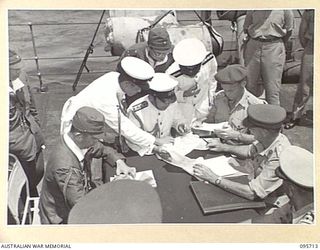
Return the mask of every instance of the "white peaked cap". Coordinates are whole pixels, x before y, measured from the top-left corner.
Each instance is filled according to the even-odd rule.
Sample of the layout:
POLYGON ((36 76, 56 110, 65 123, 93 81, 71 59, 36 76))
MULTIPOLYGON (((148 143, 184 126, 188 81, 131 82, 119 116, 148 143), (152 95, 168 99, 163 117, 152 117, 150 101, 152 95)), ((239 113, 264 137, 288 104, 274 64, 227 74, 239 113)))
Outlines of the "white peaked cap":
POLYGON ((190 38, 182 40, 174 47, 173 53, 173 57, 176 62, 180 65, 185 66, 191 66, 199 64, 203 61, 208 53, 206 50, 205 45, 199 40, 195 38, 190 38))
POLYGON ((300 147, 294 146, 290 146, 285 148, 280 155, 280 167, 282 171, 289 179, 295 183, 304 187, 311 188, 313 187, 313 154, 310 152, 300 147))
POLYGON ((154 76, 151 81, 149 81, 149 88, 157 92, 167 92, 172 90, 177 86, 178 82, 172 77, 165 73, 155 73, 154 76))
POLYGON ((155 72, 151 65, 144 61, 138 58, 134 57, 126 57, 121 60, 121 66, 126 73, 133 78, 141 80, 148 80, 153 77, 155 72))

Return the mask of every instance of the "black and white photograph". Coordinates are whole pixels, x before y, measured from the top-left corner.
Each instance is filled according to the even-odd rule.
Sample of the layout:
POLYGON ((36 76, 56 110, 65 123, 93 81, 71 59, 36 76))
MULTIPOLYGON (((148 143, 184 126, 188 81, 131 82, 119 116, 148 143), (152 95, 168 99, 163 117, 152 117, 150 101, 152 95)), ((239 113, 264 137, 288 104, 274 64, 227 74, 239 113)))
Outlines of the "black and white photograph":
POLYGON ((224 226, 241 225, 245 227, 288 224, 314 228, 317 220, 315 211, 316 195, 314 127, 314 58, 315 8, 270 8, 244 9, 182 8, 49 9, 7 8, 7 44, 5 48, 8 89, 8 129, 6 179, 6 228, 42 228, 79 226, 83 229, 92 226, 125 225, 178 226, 185 225, 224 226))

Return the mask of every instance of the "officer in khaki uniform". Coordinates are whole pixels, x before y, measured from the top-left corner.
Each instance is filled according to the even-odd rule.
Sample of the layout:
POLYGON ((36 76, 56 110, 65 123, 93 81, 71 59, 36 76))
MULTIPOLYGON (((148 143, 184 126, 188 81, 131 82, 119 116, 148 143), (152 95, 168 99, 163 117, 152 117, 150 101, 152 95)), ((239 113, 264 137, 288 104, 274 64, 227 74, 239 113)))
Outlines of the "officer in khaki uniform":
POLYGON ((244 24, 244 31, 248 36, 248 40, 245 45, 244 56, 245 65, 248 70, 248 80, 247 89, 256 96, 260 96, 262 93, 262 89, 260 89, 259 79, 262 78, 263 85, 266 92, 266 100, 269 104, 280 105, 280 92, 282 75, 286 56, 284 43, 288 40, 292 32, 294 24, 294 19, 292 10, 251 10, 247 12, 244 24))
POLYGON ((313 158, 313 154, 305 149, 295 146, 288 146, 280 155, 280 167, 276 169, 276 175, 283 180, 283 187, 284 191, 288 196, 290 200, 287 204, 274 210, 270 213, 252 219, 252 221, 247 221, 245 222, 260 223, 282 223, 305 224, 313 224, 315 220, 314 205, 314 194, 313 189, 314 185, 313 180, 314 175, 313 158))
POLYGON ((199 177, 226 190, 251 200, 258 198, 263 199, 281 186, 282 180, 274 174, 276 169, 279 165, 279 156, 284 149, 291 145, 286 136, 279 132, 286 117, 286 111, 281 107, 276 105, 262 104, 249 105, 248 112, 248 116, 244 123, 248 126, 250 131, 258 142, 250 145, 237 146, 237 147, 219 142, 213 142, 208 145, 214 152, 228 152, 248 159, 244 167, 246 172, 250 172, 248 185, 235 182, 217 175, 207 167, 201 164, 194 166, 194 173, 199 177))
POLYGON ((174 128, 178 135, 183 135, 190 131, 180 110, 176 101, 176 98, 174 90, 177 85, 177 81, 172 77, 164 73, 155 73, 154 77, 149 83, 150 90, 148 95, 137 100, 128 107, 128 118, 139 127, 165 143, 173 142, 173 139, 171 135, 171 129, 174 128))
POLYGON ((247 110, 250 105, 255 104, 262 104, 266 102, 256 97, 245 89, 247 73, 246 68, 237 63, 233 65, 230 65, 219 71, 215 76, 216 80, 221 84, 222 90, 217 93, 213 98, 213 100, 206 122, 211 123, 218 123, 228 121, 230 127, 228 128, 214 131, 216 135, 222 139, 235 141, 249 144, 254 141, 253 135, 248 135, 248 129, 244 126, 243 122, 247 116, 247 110))
POLYGON ((216 89, 217 84, 214 76, 217 71, 217 62, 215 57, 211 52, 207 52, 204 44, 199 40, 195 38, 188 38, 181 41, 174 47, 173 56, 175 63, 170 66, 166 72, 167 73, 175 77, 178 81, 178 85, 176 91, 177 101, 189 125, 190 124, 195 121, 204 119, 208 114, 210 101, 216 89))

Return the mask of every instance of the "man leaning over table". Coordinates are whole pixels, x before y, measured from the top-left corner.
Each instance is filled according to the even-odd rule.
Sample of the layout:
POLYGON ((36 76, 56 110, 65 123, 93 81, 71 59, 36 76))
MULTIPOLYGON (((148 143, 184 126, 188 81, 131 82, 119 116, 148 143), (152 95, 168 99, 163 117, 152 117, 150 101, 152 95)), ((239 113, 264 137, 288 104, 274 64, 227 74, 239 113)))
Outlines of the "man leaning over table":
POLYGON ((213 101, 208 115, 205 121, 209 123, 219 123, 228 121, 228 126, 224 129, 215 129, 214 132, 218 137, 232 143, 250 144, 255 140, 254 136, 248 133, 248 129, 244 126, 243 122, 247 116, 247 110, 250 105, 257 104, 264 104, 265 102, 252 94, 245 88, 246 82, 247 72, 246 68, 237 63, 233 65, 230 65, 219 71, 215 76, 216 80, 221 84, 222 90, 217 93, 213 96, 213 101))
POLYGON ((171 134, 172 127, 178 135, 183 135, 189 132, 190 128, 186 125, 184 117, 181 112, 176 101, 176 96, 174 90, 177 85, 177 81, 172 77, 164 73, 155 73, 153 78, 149 83, 150 89, 148 95, 137 100, 128 107, 128 116, 136 125, 165 143, 169 143, 173 142, 173 138, 171 134))
POLYGON ((217 152, 228 152, 243 158, 247 159, 243 167, 250 171, 248 184, 243 184, 218 176, 207 167, 201 164, 194 165, 194 174, 198 177, 222 188, 228 191, 248 199, 253 200, 257 198, 263 199, 277 189, 282 185, 282 179, 276 176, 275 170, 279 165, 279 154, 287 147, 291 145, 288 138, 280 132, 284 121, 286 117, 286 111, 281 106, 266 104, 249 105, 248 112, 248 116, 245 123, 249 130, 254 136, 257 141, 250 145, 240 145, 236 147, 216 141, 208 144, 211 150, 217 152))
POLYGON ((119 69, 121 73, 115 72, 109 72, 94 81, 88 86, 76 95, 68 99, 64 105, 61 118, 61 134, 65 133, 69 131, 73 115, 81 107, 88 106, 96 109, 104 115, 105 123, 118 135, 122 136, 128 141, 136 146, 135 150, 142 156, 153 152, 161 154, 163 151, 160 144, 155 137, 136 126, 133 122, 128 119, 127 114, 128 99, 141 91, 149 89, 148 81, 154 76, 154 69, 147 63, 139 58, 131 57, 125 57, 121 61, 119 69))

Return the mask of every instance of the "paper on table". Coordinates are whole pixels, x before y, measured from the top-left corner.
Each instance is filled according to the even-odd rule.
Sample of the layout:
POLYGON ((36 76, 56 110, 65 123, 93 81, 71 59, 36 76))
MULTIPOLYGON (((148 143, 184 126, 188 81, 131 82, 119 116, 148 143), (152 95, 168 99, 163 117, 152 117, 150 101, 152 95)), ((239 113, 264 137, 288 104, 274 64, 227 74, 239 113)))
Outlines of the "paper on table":
POLYGON ((233 159, 232 157, 221 156, 217 157, 204 160, 201 163, 206 166, 210 168, 213 172, 219 176, 234 176, 247 175, 249 174, 245 173, 239 171, 232 167, 230 163, 234 164, 237 162, 233 161, 233 159))
POLYGON ((210 131, 214 131, 216 129, 222 129, 228 127, 228 122, 223 122, 219 123, 203 123, 199 126, 192 127, 197 130, 210 131))
MULTIPOLYGON (((143 171, 137 172, 135 177, 134 180, 142 181, 146 182, 152 186, 153 187, 157 187, 157 184, 153 174, 153 171, 151 170, 145 170, 147 171, 143 171)), ((110 181, 113 181, 117 176, 112 176, 114 177, 110 177, 110 181)), ((134 178, 127 176, 129 177, 125 177, 122 179, 132 179, 134 178)))
POLYGON ((206 142, 197 135, 190 133, 186 134, 186 135, 175 138, 174 143, 175 144, 165 144, 164 147, 169 153, 173 152, 177 153, 181 155, 185 155, 191 152, 192 150, 200 148, 204 150, 205 150, 209 149, 206 146, 206 142))

